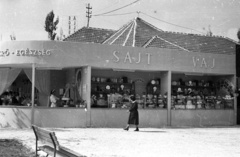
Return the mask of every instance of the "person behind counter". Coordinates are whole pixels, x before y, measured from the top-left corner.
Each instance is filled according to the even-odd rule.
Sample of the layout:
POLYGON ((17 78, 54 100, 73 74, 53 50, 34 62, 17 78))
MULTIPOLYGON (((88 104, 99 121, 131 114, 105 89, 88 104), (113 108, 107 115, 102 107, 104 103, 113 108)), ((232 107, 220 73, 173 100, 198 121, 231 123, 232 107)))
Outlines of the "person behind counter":
POLYGON ((21 103, 22 106, 31 106, 31 99, 28 97, 23 97, 23 101, 21 103))
POLYGON ((1 97, 2 104, 3 106, 11 104, 10 103, 10 101, 8 95, 9 93, 8 92, 4 92, 1 97))
POLYGON ((20 105, 19 102, 20 104, 20 100, 19 93, 18 92, 13 92, 12 95, 12 105, 20 105))
POLYGON ((2 105, 18 105, 18 102, 16 98, 16 94, 14 92, 10 91, 11 92, 4 92, 2 96, 1 97, 1 101, 0 101, 2 105))
POLYGON ((57 107, 57 100, 59 100, 59 98, 54 95, 55 91, 55 89, 53 89, 50 94, 50 104, 51 102, 50 107, 57 107))
POLYGON ((131 105, 129 110, 128 111, 130 112, 128 122, 128 124, 126 128, 123 129, 127 131, 128 131, 131 124, 136 126, 136 129, 133 131, 139 131, 138 124, 139 126, 139 119, 138 108, 138 104, 137 104, 135 96, 131 95, 130 98, 131 105))

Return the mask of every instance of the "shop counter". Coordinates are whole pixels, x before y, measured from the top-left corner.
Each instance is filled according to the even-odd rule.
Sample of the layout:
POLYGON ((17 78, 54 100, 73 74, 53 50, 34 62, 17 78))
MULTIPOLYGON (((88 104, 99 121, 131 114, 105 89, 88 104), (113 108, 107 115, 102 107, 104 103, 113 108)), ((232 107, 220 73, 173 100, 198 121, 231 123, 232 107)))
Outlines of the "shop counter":
POLYGON ((34 110, 34 124, 41 127, 61 127, 65 128, 86 127, 86 125, 88 110, 87 112, 84 108, 64 107, 58 107, 54 108, 44 107, 36 107, 34 110))
POLYGON ((171 110, 171 125, 173 126, 180 127, 189 126, 193 127, 212 126, 228 126, 235 125, 235 111, 231 109, 212 109, 204 110, 206 109, 201 109, 199 110, 171 110))
MULTIPOLYGON (((127 108, 91 108, 89 111, 84 108, 68 107, 60 107, 52 108, 41 106, 34 107, 32 111, 32 107, 24 106, 0 106, 0 126, 3 128, 9 127, 16 128, 30 128, 32 120, 35 125, 42 127, 65 128, 83 128, 87 127, 120 128, 126 126, 128 119, 129 113, 127 108)), ((195 110, 186 109, 170 110, 170 116, 171 126, 175 127, 184 126, 198 127, 205 126, 228 126, 235 125, 235 110, 226 108, 224 109, 201 109, 195 110)), ((154 127, 159 128, 163 127, 168 126, 168 122, 169 110, 162 108, 138 108, 139 116, 140 127, 154 127)))
POLYGON ((7 105, 9 106, 0 106, 0 127, 3 128, 9 128, 7 127, 14 128, 29 128, 31 125, 31 108, 26 106, 13 106, 7 105))
POLYGON ((87 117, 87 111, 83 108, 79 108, 69 107, 67 108, 63 107, 59 107, 53 108, 41 106, 34 107, 33 111, 31 106, 14 106, 8 105, 6 106, 0 106, 0 127, 3 128, 9 127, 14 128, 30 128, 31 126, 32 120, 32 115, 34 115, 33 118, 33 123, 38 126, 43 127, 54 127, 67 128, 86 127, 87 117))
MULTIPOLYGON (((98 108, 94 108, 92 109, 91 110, 91 126, 94 127, 100 127, 115 128, 124 127, 127 123, 129 114, 130 113, 126 111, 129 109, 113 108, 104 109, 98 108)), ((157 128, 167 126, 167 110, 165 109, 155 109, 149 108, 151 109, 138 109, 139 115, 139 126, 142 127, 155 127, 157 128)))

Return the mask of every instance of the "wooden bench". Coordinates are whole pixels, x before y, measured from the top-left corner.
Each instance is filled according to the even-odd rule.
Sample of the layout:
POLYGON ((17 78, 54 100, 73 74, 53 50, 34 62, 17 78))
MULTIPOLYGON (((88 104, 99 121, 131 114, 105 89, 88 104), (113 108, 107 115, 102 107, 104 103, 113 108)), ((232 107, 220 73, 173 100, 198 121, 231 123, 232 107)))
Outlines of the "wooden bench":
POLYGON ((50 155, 54 157, 87 157, 82 155, 67 148, 60 145, 55 134, 55 132, 52 132, 36 126, 34 125, 32 125, 32 128, 34 132, 36 139, 36 157, 38 156, 38 151, 43 151, 48 154, 47 155, 47 156, 50 155), (39 143, 40 141, 40 145, 39 143))

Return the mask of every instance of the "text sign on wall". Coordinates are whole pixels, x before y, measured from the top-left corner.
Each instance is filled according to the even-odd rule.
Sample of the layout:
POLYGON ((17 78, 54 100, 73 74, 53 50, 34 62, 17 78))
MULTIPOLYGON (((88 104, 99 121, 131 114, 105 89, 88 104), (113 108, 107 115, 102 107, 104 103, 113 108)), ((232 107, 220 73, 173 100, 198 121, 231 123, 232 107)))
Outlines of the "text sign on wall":
POLYGON ((214 59, 209 59, 196 57, 192 57, 193 65, 195 67, 205 68, 209 68, 213 69, 215 66, 215 59, 213 58, 214 59))
POLYGON ((143 53, 139 53, 135 56, 138 56, 136 57, 131 54, 129 53, 131 52, 121 53, 117 51, 114 51, 113 54, 113 62, 121 62, 121 61, 125 63, 134 63, 138 64, 142 62, 143 58, 147 59, 147 64, 150 64, 151 62, 151 58, 152 54, 148 53, 142 54, 143 53))
POLYGON ((51 55, 51 51, 49 50, 42 49, 42 50, 31 49, 27 48, 28 49, 18 49, 14 51, 9 51, 9 49, 7 49, 4 51, 0 51, 0 57, 16 56, 23 56, 30 57, 45 56, 49 56, 51 55))
MULTIPOLYGON (((138 64, 145 61, 142 60, 146 60, 146 64, 151 64, 151 60, 152 54, 150 53, 140 53, 134 54, 134 56, 129 52, 125 52, 125 53, 117 51, 114 51, 113 54, 113 62, 120 63, 118 62, 129 63, 134 63, 138 64)), ((215 66, 215 58, 210 59, 201 57, 192 57, 192 62, 194 67, 207 68, 211 68, 212 70, 215 66)))

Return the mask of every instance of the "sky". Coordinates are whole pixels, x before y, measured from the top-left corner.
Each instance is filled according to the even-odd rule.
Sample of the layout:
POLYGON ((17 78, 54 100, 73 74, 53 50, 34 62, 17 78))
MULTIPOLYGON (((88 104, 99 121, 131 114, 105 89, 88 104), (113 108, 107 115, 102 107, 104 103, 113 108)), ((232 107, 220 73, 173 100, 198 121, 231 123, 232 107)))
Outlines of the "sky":
POLYGON ((59 37, 61 31, 66 36, 74 32, 74 20, 70 21, 71 28, 69 33, 69 16, 73 19, 74 15, 76 20, 76 27, 75 31, 87 25, 86 10, 87 3, 91 6, 92 15, 90 19, 89 26, 92 27, 117 30, 135 18, 139 17, 156 27, 165 31, 200 34, 205 35, 209 29, 214 34, 212 35, 227 37, 235 41, 238 41, 237 32, 240 27, 240 0, 0 0, 0 41, 10 41, 10 35, 15 35, 17 40, 49 40, 48 35, 44 28, 45 23, 45 19, 48 13, 53 10, 56 17, 59 17, 59 22, 57 32, 59 37))

